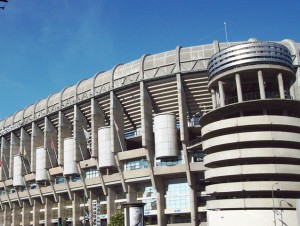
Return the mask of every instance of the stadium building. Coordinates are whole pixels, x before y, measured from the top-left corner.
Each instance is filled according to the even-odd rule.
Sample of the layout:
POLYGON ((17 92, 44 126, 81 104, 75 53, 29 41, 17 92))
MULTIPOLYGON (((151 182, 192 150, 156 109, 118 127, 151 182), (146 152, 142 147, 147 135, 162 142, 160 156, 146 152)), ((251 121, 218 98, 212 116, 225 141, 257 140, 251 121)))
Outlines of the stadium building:
POLYGON ((72 86, 64 88, 61 92, 52 94, 0 121, 1 150, 0 173, 0 225, 60 225, 107 225, 111 216, 121 209, 122 203, 135 202, 144 202, 145 225, 172 226, 176 225, 187 226, 248 226, 297 225, 297 200, 300 194, 300 44, 288 39, 278 42, 264 42, 250 39, 242 42, 222 43, 215 41, 211 44, 188 47, 178 47, 174 50, 152 55, 145 55, 135 61, 122 65, 117 65, 109 71, 99 73, 72 86))

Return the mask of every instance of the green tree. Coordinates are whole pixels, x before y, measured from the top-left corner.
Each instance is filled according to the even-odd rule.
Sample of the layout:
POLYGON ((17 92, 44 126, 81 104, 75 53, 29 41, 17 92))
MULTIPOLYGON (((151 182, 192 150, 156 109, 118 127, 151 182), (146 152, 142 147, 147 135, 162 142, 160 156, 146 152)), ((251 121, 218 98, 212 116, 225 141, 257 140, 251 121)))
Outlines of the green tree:
POLYGON ((119 211, 117 212, 113 215, 110 217, 110 221, 108 225, 109 226, 124 226, 124 215, 122 211, 119 211))

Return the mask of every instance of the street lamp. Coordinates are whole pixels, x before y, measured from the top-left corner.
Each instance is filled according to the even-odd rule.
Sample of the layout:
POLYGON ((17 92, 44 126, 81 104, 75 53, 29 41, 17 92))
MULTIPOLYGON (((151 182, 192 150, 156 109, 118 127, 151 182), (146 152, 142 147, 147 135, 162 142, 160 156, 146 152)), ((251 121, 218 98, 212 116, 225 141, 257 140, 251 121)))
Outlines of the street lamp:
POLYGON ((283 221, 283 209, 281 207, 282 202, 285 202, 289 207, 293 207, 293 205, 285 200, 280 200, 280 204, 281 214, 281 220, 282 226, 283 226, 284 222, 283 221))
POLYGON ((273 214, 274 221, 274 225, 276 226, 276 220, 275 211, 274 196, 274 185, 277 185, 278 183, 279 182, 275 182, 274 184, 273 182, 272 189, 272 194, 273 208, 273 212, 274 216, 273 214))

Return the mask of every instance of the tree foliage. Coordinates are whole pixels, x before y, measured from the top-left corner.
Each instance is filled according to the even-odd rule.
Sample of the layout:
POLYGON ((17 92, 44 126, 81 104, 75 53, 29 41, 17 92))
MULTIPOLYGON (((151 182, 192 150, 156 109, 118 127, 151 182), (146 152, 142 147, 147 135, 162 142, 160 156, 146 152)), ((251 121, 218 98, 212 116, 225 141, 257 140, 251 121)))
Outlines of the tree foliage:
POLYGON ((113 215, 110 217, 110 221, 108 225, 109 226, 124 226, 124 215, 122 211, 119 211, 117 212, 113 215))

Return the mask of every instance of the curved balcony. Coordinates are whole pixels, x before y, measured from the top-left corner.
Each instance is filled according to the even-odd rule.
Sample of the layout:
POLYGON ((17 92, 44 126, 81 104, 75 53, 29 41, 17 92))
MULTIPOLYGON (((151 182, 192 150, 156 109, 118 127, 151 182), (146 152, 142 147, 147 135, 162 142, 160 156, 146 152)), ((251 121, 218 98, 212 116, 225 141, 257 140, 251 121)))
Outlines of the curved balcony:
POLYGON ((224 71, 226 71, 234 68, 246 66, 256 64, 268 64, 281 65, 289 68, 294 70, 291 55, 287 47, 277 43, 269 42, 250 42, 236 45, 225 49, 217 53, 212 56, 208 63, 209 79, 210 79, 224 71))

